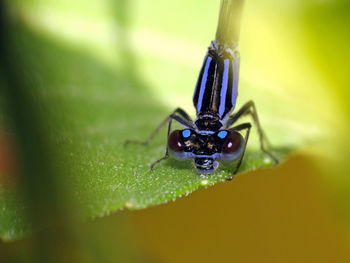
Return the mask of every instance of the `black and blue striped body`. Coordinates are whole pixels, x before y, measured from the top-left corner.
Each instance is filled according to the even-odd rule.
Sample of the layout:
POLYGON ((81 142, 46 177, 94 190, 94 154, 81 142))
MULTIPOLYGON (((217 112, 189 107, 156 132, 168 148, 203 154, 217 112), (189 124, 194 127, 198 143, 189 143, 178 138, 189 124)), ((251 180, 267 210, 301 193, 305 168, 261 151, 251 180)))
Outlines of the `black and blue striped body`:
POLYGON ((250 101, 242 106, 240 110, 233 114, 238 94, 239 56, 238 47, 239 25, 243 0, 222 0, 218 26, 215 41, 211 42, 202 65, 193 97, 193 102, 198 117, 193 121, 183 109, 177 108, 161 123, 145 142, 135 142, 143 145, 147 144, 168 121, 168 140, 165 155, 151 165, 151 170, 157 164, 169 157, 169 153, 180 160, 193 159, 197 171, 202 174, 211 174, 219 167, 219 161, 237 162, 233 175, 228 179, 232 179, 239 169, 242 162, 252 125, 248 122, 235 124, 243 115, 250 114, 258 128, 261 149, 278 164, 278 159, 264 147, 264 135, 259 122, 254 102, 250 101), (183 129, 172 130, 173 120, 182 125, 183 129), (245 130, 245 135, 240 134, 245 130))
POLYGON ((220 129, 225 123, 229 115, 233 110, 235 106, 238 93, 239 56, 237 51, 229 49, 225 47, 220 47, 213 41, 205 57, 199 76, 193 98, 193 102, 197 113, 197 120, 194 122, 199 130, 216 131, 220 129))

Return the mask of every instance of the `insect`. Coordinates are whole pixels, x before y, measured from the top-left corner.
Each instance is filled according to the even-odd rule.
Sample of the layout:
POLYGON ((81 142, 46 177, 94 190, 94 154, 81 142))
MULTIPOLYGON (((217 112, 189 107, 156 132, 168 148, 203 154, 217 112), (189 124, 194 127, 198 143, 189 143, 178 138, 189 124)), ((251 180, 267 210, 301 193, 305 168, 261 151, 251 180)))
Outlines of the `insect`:
POLYGON ((152 171, 156 164, 168 158, 170 154, 179 159, 194 159, 194 163, 198 172, 202 174, 209 174, 214 172, 218 168, 220 159, 232 162, 237 161, 236 166, 231 176, 228 180, 232 179, 241 166, 252 126, 250 122, 246 122, 235 125, 240 118, 245 115, 250 115, 257 127, 260 141, 260 147, 262 151, 273 159, 276 164, 278 160, 267 148, 267 141, 260 124, 256 108, 254 102, 250 101, 243 105, 237 112, 233 114, 238 93, 239 53, 237 44, 231 44, 228 46, 224 43, 219 43, 212 41, 208 49, 201 68, 193 97, 193 103, 196 110, 196 119, 193 121, 190 117, 183 109, 179 108, 175 109, 157 128, 146 141, 142 142, 128 140, 126 143, 135 143, 146 145, 151 141, 164 125, 168 124, 167 137, 168 138, 165 155, 151 165, 152 171), (172 123, 174 120, 184 127, 180 130, 172 130, 172 123), (245 132, 244 136, 241 134, 245 132))

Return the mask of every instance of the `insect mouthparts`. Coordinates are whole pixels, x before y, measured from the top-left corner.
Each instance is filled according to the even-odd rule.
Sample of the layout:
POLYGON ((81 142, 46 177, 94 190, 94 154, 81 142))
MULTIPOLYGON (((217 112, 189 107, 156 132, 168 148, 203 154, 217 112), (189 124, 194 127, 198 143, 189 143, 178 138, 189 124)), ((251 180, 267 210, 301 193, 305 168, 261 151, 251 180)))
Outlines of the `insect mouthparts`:
POLYGON ((218 162, 211 158, 206 158, 207 157, 203 158, 195 158, 195 164, 196 168, 199 173, 208 174, 213 172, 217 169, 218 165, 218 162))

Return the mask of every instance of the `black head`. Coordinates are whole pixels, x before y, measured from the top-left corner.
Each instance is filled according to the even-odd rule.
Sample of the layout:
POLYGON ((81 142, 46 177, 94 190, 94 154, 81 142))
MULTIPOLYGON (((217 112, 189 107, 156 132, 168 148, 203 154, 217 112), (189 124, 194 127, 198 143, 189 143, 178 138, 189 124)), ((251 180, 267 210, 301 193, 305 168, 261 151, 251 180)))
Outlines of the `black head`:
POLYGON ((186 129, 182 130, 175 130, 168 136, 168 144, 170 152, 176 157, 180 159, 185 159, 194 158, 197 171, 201 173, 211 173, 215 171, 218 166, 217 160, 224 160, 233 161, 237 159, 243 152, 245 142, 241 134, 234 131, 220 130, 212 134, 197 132, 191 129, 186 129))

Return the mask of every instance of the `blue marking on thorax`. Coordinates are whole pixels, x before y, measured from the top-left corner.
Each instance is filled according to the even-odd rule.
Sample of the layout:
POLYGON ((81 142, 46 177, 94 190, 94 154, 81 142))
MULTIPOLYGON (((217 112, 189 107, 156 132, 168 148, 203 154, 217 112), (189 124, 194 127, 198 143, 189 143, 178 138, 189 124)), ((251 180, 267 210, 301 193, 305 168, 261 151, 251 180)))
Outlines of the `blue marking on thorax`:
POLYGON ((209 155, 203 155, 193 154, 192 152, 191 157, 194 158, 211 158, 215 160, 221 159, 221 153, 216 153, 209 155))
POLYGON ((220 95, 220 99, 219 114, 221 116, 224 114, 226 101, 226 97, 228 82, 228 76, 229 66, 229 61, 230 60, 226 59, 224 61, 224 71, 223 75, 222 84, 220 95))
POLYGON ((234 108, 235 106, 238 93, 238 83, 239 65, 239 60, 234 60, 232 61, 233 71, 233 75, 232 92, 232 107, 234 108))
POLYGON ((196 133, 203 134, 214 134, 215 132, 214 131, 200 130, 196 129, 196 133))
POLYGON ((216 135, 220 138, 223 139, 225 139, 228 133, 227 131, 223 130, 221 131, 216 135))
POLYGON ((182 135, 185 139, 186 138, 190 137, 191 133, 191 131, 187 129, 186 129, 182 131, 182 135))
POLYGON ((203 98, 207 80, 209 67, 211 63, 212 59, 210 56, 209 56, 206 63, 204 73, 202 79, 200 90, 199 96, 197 104, 197 111, 199 114, 202 104, 203 98))
MULTIPOLYGON (((199 87, 199 82, 201 82, 201 80, 199 77, 197 80, 196 86, 193 97, 193 99, 194 101, 197 93, 197 89, 201 87, 199 87)), ((207 53, 205 57, 204 56, 203 64, 206 62, 208 55, 207 53)), ((198 96, 199 98, 199 93, 198 96)))

